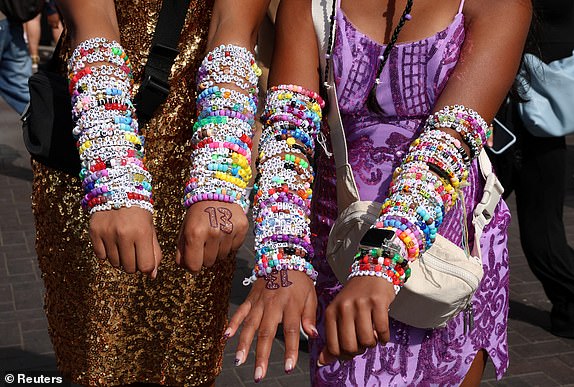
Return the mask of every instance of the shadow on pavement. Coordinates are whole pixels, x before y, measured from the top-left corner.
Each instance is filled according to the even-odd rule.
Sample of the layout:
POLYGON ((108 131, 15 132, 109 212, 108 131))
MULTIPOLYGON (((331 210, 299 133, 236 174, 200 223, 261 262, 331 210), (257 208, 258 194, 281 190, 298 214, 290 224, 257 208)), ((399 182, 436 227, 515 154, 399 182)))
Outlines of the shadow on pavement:
POLYGON ((14 165, 14 161, 22 157, 20 153, 14 148, 8 145, 4 144, 0 144, 0 175, 11 177, 31 182, 33 177, 32 171, 28 168, 20 167, 21 166, 14 165))
POLYGON ((509 305, 509 319, 525 322, 534 326, 537 326, 549 332, 550 330, 550 313, 532 306, 528 305, 512 300, 510 300, 509 305))

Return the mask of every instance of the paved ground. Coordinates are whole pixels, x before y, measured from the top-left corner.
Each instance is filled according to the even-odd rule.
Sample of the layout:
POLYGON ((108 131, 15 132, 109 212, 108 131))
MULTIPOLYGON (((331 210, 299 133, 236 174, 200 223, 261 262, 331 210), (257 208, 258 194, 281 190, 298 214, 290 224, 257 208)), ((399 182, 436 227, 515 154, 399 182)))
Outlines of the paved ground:
MULTIPOLYGON (((47 327, 42 308, 42 298, 43 286, 34 251, 34 225, 30 207, 31 175, 27 154, 21 140, 21 131, 18 117, 4 102, 0 100, 0 372, 8 370, 55 370, 55 359, 47 332, 47 327)), ((526 263, 518 240, 517 225, 513 221, 509 248, 511 256, 511 293, 509 334, 510 368, 503 380, 496 383, 492 367, 488 367, 484 377, 483 386, 574 386, 574 340, 560 339, 548 333, 550 304, 526 263)), ((278 339, 273 351, 268 378, 258 385, 269 386, 308 385, 308 355, 304 348, 301 352, 299 366, 290 376, 283 374, 282 355, 283 343, 278 339)), ((223 372, 217 381, 218 386, 253 386, 253 357, 243 366, 237 368, 233 366, 233 339, 226 351, 223 372)), ((233 311, 246 295, 246 289, 241 286, 241 281, 249 270, 252 254, 249 249, 250 240, 240 252, 231 305, 233 311)), ((574 139, 569 139, 571 149, 569 184, 565 215, 569 240, 574 243, 574 139)), ((514 208, 512 197, 508 203, 514 208)))

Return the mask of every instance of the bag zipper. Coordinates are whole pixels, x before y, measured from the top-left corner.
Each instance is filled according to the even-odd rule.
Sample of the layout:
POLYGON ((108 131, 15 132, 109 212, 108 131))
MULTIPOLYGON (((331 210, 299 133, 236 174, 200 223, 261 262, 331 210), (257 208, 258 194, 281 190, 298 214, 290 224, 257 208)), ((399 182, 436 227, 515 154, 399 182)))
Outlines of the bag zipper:
POLYGON ((466 334, 474 329, 474 317, 473 304, 471 299, 470 301, 467 305, 463 311, 463 319, 464 333, 466 336, 466 334))

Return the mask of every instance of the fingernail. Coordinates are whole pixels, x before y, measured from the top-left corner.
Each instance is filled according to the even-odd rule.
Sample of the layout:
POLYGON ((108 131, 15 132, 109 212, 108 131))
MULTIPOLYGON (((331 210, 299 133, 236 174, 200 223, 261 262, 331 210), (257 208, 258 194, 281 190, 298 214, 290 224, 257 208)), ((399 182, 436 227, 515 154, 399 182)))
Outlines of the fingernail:
POLYGON ((317 363, 316 363, 318 367, 322 367, 326 365, 322 363, 321 364, 320 360, 317 360, 317 363))
POLYGON ((231 328, 227 328, 223 335, 223 337, 225 340, 229 339, 229 338, 231 334, 231 328))
POLYGON ((254 375, 254 380, 257 384, 258 383, 262 380, 263 376, 263 369, 261 366, 257 366, 259 367, 256 367, 254 375))
POLYGON ((242 349, 241 351, 237 351, 235 355, 235 360, 234 362, 235 366, 238 366, 242 364, 244 359, 243 360, 244 355, 244 351, 242 349))
POLYGON ((312 332, 312 338, 318 338, 319 336, 318 329, 317 331, 316 327, 313 327, 311 328, 312 332))
POLYGON ((286 360, 285 365, 285 372, 288 373, 292 372, 294 367, 293 362, 293 360, 289 358, 289 359, 286 360))

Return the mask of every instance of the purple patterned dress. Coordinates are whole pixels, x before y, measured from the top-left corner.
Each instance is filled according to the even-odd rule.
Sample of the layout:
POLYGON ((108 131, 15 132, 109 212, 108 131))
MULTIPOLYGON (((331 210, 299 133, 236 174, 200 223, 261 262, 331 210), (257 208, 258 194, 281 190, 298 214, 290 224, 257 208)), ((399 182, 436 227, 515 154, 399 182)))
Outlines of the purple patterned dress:
MULTIPOLYGON (((319 273, 316 289, 319 301, 318 322, 320 338, 311 341, 311 379, 314 386, 350 386, 459 385, 466 374, 478 350, 485 349, 495 366, 498 378, 502 376, 508 365, 507 334, 508 288, 508 252, 506 246, 510 214, 504 201, 499 204, 494 217, 482 236, 481 245, 485 277, 473 298, 474 328, 466 334, 463 312, 451 320, 445 328, 430 330, 418 329, 390 319, 390 342, 376 347, 350 361, 342 362, 319 368, 316 364, 317 357, 324 345, 324 310, 341 288, 326 260, 324 253, 330 228, 337 215, 334 160, 320 151, 318 156, 313 208, 312 231, 316 236, 314 244, 316 254, 314 264, 319 273)), ((366 109, 366 100, 377 70, 377 59, 385 48, 358 31, 339 9, 337 17, 338 25, 333 55, 335 75, 342 118, 347 136, 350 162, 362 200, 374 200, 382 202, 386 195, 393 171, 399 164, 411 141, 417 137, 425 120, 445 85, 457 62, 465 36, 464 17, 460 10, 448 28, 420 41, 399 44, 393 49, 382 74, 383 86, 379 87, 377 95, 385 114, 375 114, 366 109)), ((462 239, 462 207, 459 202, 446 216, 439 233, 459 245, 462 239)), ((470 186, 464 188, 466 208, 473 209, 480 198, 484 181, 475 162, 471 169, 470 186)))

